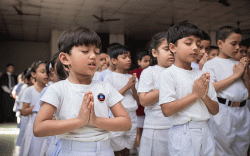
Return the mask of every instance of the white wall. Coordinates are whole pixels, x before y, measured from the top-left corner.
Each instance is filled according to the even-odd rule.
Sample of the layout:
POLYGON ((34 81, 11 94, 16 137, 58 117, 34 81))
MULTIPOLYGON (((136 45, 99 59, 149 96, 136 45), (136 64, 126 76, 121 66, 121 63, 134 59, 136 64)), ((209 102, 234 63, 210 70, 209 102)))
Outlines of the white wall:
POLYGON ((47 61, 50 60, 51 52, 50 45, 49 43, 29 42, 11 41, 7 41, 9 42, 0 42, 0 72, 4 73, 5 71, 6 73, 6 66, 9 62, 10 63, 14 64, 15 68, 15 73, 17 74, 21 73, 24 69, 30 67, 31 64, 35 61, 39 60, 43 60, 47 61))

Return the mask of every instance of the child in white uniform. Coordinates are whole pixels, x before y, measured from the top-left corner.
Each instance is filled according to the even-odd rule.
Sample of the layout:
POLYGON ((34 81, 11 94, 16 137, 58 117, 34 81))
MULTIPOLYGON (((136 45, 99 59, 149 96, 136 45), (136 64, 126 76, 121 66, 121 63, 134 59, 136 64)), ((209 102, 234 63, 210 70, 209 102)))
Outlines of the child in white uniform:
POLYGON ((167 144, 168 140, 168 133, 169 129, 172 125, 171 121, 168 117, 164 117, 162 113, 161 108, 159 105, 159 99, 158 80, 160 73, 170 66, 174 63, 174 56, 170 52, 168 48, 167 37, 167 32, 162 32, 157 34, 152 38, 150 47, 152 52, 153 57, 157 59, 157 65, 151 66, 142 71, 140 78, 138 90, 139 96, 140 101, 141 105, 145 107, 145 118, 140 146, 139 156, 154 156, 161 155, 168 156, 168 148, 167 144))
POLYGON ((135 73, 132 77, 132 75, 127 73, 127 70, 130 68, 131 64, 131 60, 129 50, 124 46, 118 46, 111 52, 110 56, 111 62, 116 68, 116 70, 109 75, 105 77, 104 82, 106 82, 110 84, 124 96, 124 98, 121 102, 127 111, 130 117, 132 123, 132 127, 130 131, 124 132, 112 132, 111 144, 116 155, 122 154, 123 155, 129 155, 129 150, 133 148, 136 136, 137 131, 137 120, 136 111, 138 107, 137 102, 139 100, 136 89, 137 88, 136 84, 137 80, 135 73))
POLYGON ((33 127, 33 123, 36 115, 37 114, 32 112, 33 108, 36 103, 40 98, 40 94, 42 90, 46 85, 48 82, 48 77, 46 73, 46 62, 41 61, 37 61, 32 64, 31 69, 31 75, 34 79, 35 81, 33 86, 29 87, 25 90, 24 96, 22 97, 21 102, 23 102, 23 106, 21 112, 22 116, 29 116, 29 120, 26 128, 22 145, 20 155, 26 156, 28 155, 30 156, 39 155, 39 154, 41 150, 41 145, 43 141, 43 139, 37 140, 35 140, 31 137, 33 137, 33 131, 32 133, 33 127))
POLYGON ((69 75, 68 79, 60 81, 49 86, 42 98, 43 103, 36 117, 33 130, 35 135, 40 137, 57 135, 61 140, 61 146, 56 155, 91 155, 104 156, 115 155, 110 145, 109 131, 118 131, 129 130, 131 127, 131 123, 128 114, 120 102, 123 98, 111 85, 98 81, 92 81, 92 77, 95 71, 97 70, 99 61, 99 53, 101 46, 101 41, 98 35, 94 31, 82 27, 67 31, 59 38, 59 47, 60 53, 59 58, 61 62, 69 71, 69 75), (108 109, 109 107, 116 118, 108 118, 108 109), (52 120, 54 113, 56 114, 56 120, 52 120))
POLYGON ((249 147, 250 125, 250 116, 249 111, 246 105, 246 101, 249 96, 249 78, 246 73, 247 71, 247 58, 242 58, 239 62, 232 59, 232 58, 237 52, 240 48, 241 37, 240 30, 229 26, 224 27, 220 28, 217 34, 217 44, 219 48, 219 56, 207 62, 204 66, 203 71, 210 72, 211 78, 211 82, 213 83, 214 87, 217 92, 220 110, 218 114, 210 119, 210 129, 215 139, 216 147, 216 155, 225 156, 243 156, 247 155, 248 145, 249 147))
MULTIPOLYGON (((22 109, 23 103, 20 101, 24 95, 23 94, 27 88, 33 85, 32 80, 30 79, 34 79, 31 76, 31 72, 30 68, 26 71, 25 76, 25 84, 23 85, 19 94, 19 96, 17 100, 17 108, 20 112, 22 109)), ((16 146, 20 146, 20 147, 22 146, 22 142, 25 132, 28 122, 29 118, 28 116, 22 116, 21 114, 20 127, 20 131, 18 137, 17 136, 16 146)))
POLYGON ((170 51, 174 53, 175 58, 175 62, 173 65, 162 72, 159 79, 159 102, 164 116, 171 117, 173 124, 169 131, 169 137, 168 148, 170 156, 181 156, 186 155, 191 156, 198 156, 203 155, 210 156, 214 156, 215 148, 213 138, 210 133, 207 122, 212 113, 214 115, 219 112, 219 107, 217 102, 216 93, 211 83, 209 83, 209 73, 203 73, 200 70, 191 68, 191 64, 198 55, 202 36, 201 30, 196 26, 190 23, 182 22, 177 24, 169 29, 167 37, 170 51))
POLYGON ((199 54, 195 60, 195 61, 191 63, 191 66, 192 68, 202 70, 203 67, 205 63, 208 59, 208 54, 211 44, 211 40, 208 34, 204 31, 202 31, 202 40, 200 46, 200 50, 199 54))

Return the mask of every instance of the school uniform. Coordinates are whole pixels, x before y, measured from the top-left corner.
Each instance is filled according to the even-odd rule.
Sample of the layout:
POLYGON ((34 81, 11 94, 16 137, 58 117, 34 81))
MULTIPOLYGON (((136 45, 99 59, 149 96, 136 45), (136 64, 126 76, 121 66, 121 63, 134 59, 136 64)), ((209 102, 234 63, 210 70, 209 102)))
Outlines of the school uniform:
MULTIPOLYGON (((186 108, 170 116, 170 118, 173 122, 173 126, 170 128, 168 137, 169 141, 168 144, 169 154, 172 156, 187 155, 198 156, 203 155, 210 156, 214 156, 215 149, 214 140, 209 130, 207 122, 211 115, 208 110, 205 104, 201 99, 198 99, 186 108)), ((178 100, 183 98, 192 93, 194 81, 200 77, 203 72, 197 69, 187 70, 178 67, 173 65, 161 73, 159 80, 159 103, 160 105, 178 100)), ((217 96, 214 88, 210 82, 209 86, 208 95, 212 100, 217 101, 217 96)))
POLYGON ((105 77, 113 72, 108 68, 109 69, 104 70, 101 72, 100 73, 99 79, 97 80, 104 81, 105 77))
MULTIPOLYGON (((132 124, 132 126, 130 130, 129 131, 111 132, 112 136, 111 140, 111 144, 113 148, 114 151, 120 151, 126 148, 128 149, 132 149, 134 145, 137 131, 137 118, 136 111, 138 107, 137 102, 134 98, 133 95, 132 89, 128 89, 124 94, 124 98, 121 102, 124 107, 127 111, 130 117, 132 124)), ((120 90, 128 83, 129 79, 132 75, 128 74, 124 74, 113 72, 112 73, 106 76, 104 80, 104 82, 111 84, 118 92, 120 90)), ((135 85, 135 88, 137 88, 137 82, 135 85)))
MULTIPOLYGON (((247 89, 244 84, 243 79, 239 78, 227 87, 222 89, 217 92, 219 104, 220 112, 216 115, 211 118, 209 123, 210 129, 215 139, 216 147, 216 155, 225 156, 240 156, 247 155, 247 151, 249 146, 250 140, 250 114, 247 106, 246 105, 246 101, 249 95, 247 89)), ((215 58, 206 62, 202 70, 210 73, 210 79, 211 83, 220 81, 232 75, 233 75, 233 68, 235 64, 238 64, 238 61, 233 60, 232 58, 226 59, 215 57, 215 58)))
MULTIPOLYGON (((157 102, 149 106, 146 106, 144 110, 145 112, 145 117, 142 136, 141 138, 139 156, 153 156, 162 155, 167 156, 168 154, 168 132, 170 128, 172 125, 172 121, 167 117, 165 117, 162 113, 160 105, 159 107, 159 102, 157 102)), ((146 93, 158 89, 158 80, 160 73, 164 71, 166 68, 161 67, 157 65, 153 66, 150 66, 144 70, 143 71, 140 77, 140 79, 138 89, 138 93, 146 93)))
MULTIPOLYGON (((26 129, 29 118, 28 116, 22 116, 21 114, 20 119, 20 124, 19 124, 20 126, 19 127, 20 129, 18 137, 17 136, 16 146, 21 146, 25 131, 25 129, 26 129)), ((20 111, 22 110, 23 103, 19 101, 21 100, 25 90, 28 87, 27 84, 24 84, 21 88, 18 98, 16 101, 17 105, 17 110, 20 111)))
MULTIPOLYGON (((108 109, 117 103, 122 100, 123 96, 117 91, 109 84, 104 83, 100 81, 92 81, 90 85, 75 84, 71 83, 68 79, 66 79, 51 85, 48 88, 41 99, 41 101, 48 103, 56 107, 55 113, 57 120, 65 120, 75 118, 78 116, 82 103, 84 95, 87 91, 92 91, 93 96, 95 105, 94 104, 94 108, 96 116, 108 118, 108 109)), ((61 145, 58 151, 55 155, 86 155, 109 156, 114 155, 113 149, 110 145, 110 136, 109 131, 98 128, 88 124, 81 127, 70 132, 58 135, 58 139, 61 141, 61 145)))
MULTIPOLYGON (((33 114, 28 115, 28 121, 26 129, 25 127, 25 132, 23 140, 21 146, 20 156, 32 156, 37 155, 35 151, 40 149, 36 149, 40 147, 39 144, 41 142, 36 142, 32 139, 33 133, 33 125, 35 117, 36 114, 32 113, 33 114), (35 144, 36 148, 35 150, 34 146, 35 144)), ((26 89, 25 90, 22 97, 20 101, 23 103, 29 103, 30 105, 30 107, 36 104, 36 103, 40 98, 40 93, 36 90, 34 86, 31 86, 26 89)))
POLYGON ((195 69, 199 69, 199 64, 194 62, 192 62, 191 65, 192 68, 195 69))
POLYGON ((101 72, 97 71, 96 71, 92 79, 93 80, 99 80, 100 78, 101 72))
MULTIPOLYGON (((138 110, 137 108, 136 113, 138 121, 137 127, 139 128, 143 128, 145 118, 144 107, 140 105, 138 105, 138 110)), ((130 73, 132 76, 135 72, 136 74, 136 75, 139 81, 140 77, 141 74, 143 70, 140 66, 140 68, 135 69, 130 72, 130 73)))

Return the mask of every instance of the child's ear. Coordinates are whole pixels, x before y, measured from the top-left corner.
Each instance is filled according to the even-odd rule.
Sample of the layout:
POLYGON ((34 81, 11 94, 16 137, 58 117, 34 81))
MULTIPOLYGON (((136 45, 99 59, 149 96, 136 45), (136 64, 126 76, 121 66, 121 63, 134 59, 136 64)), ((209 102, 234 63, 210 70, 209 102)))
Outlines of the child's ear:
POLYGON ((170 43, 169 46, 169 50, 174 53, 176 53, 176 49, 177 49, 176 45, 174 43, 170 43))
POLYGON ((137 62, 140 67, 141 65, 140 66, 141 62, 139 59, 138 62, 137 62))
POLYGON ((62 52, 59 54, 59 58, 63 65, 71 66, 70 65, 70 63, 69 54, 62 52))
POLYGON ((153 57, 157 57, 158 56, 158 52, 154 49, 152 49, 152 53, 153 57))
POLYGON ((117 61, 117 59, 113 58, 111 58, 111 63, 114 65, 116 65, 117 61))
POLYGON ((218 40, 217 43, 218 47, 221 48, 222 48, 221 45, 222 47, 223 41, 222 40, 218 40))

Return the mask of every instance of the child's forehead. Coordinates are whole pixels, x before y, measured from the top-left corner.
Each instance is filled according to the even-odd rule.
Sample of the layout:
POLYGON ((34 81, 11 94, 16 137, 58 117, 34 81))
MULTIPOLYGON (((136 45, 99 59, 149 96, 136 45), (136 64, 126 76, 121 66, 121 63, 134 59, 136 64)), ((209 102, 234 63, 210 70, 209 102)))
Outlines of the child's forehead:
POLYGON ((194 40, 201 41, 201 38, 193 35, 189 35, 191 36, 184 37, 181 39, 188 40, 194 40))
POLYGON ((233 33, 235 32, 231 33, 225 40, 225 42, 228 41, 236 41, 240 42, 241 40, 242 35, 237 33, 233 33))

